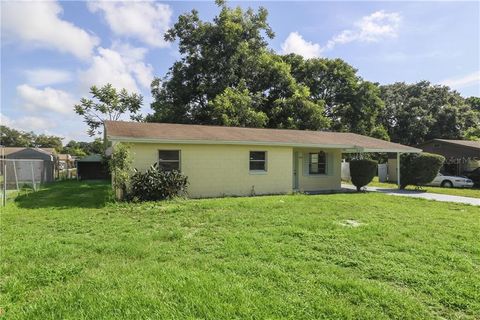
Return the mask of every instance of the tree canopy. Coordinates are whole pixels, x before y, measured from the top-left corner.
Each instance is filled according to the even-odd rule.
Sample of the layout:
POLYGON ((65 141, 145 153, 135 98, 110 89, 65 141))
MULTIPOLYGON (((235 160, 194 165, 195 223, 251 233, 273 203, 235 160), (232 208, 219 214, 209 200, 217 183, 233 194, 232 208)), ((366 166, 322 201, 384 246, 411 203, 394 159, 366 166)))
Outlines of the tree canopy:
POLYGON ((75 156, 84 156, 90 154, 99 154, 103 153, 103 144, 102 139, 98 138, 91 142, 78 142, 74 140, 69 141, 64 147, 62 144, 63 137, 53 135, 37 134, 33 132, 27 132, 7 127, 2 125, 0 128, 0 144, 6 147, 26 147, 49 148, 54 148, 59 153, 66 153, 75 156))
POLYGON ((435 138, 454 139, 460 139, 464 137, 467 130, 480 127, 480 116, 458 92, 451 90, 448 86, 432 85, 425 80, 414 84, 406 84, 402 82, 381 86, 381 97, 386 105, 379 117, 379 121, 387 130, 391 140, 402 144, 413 145, 435 138))
POLYGON ((62 151, 62 137, 51 135, 42 134, 38 135, 32 132, 27 132, 1 125, 0 128, 0 144, 6 147, 27 147, 50 148, 54 148, 58 151, 62 151))
POLYGON ((165 37, 167 41, 178 41, 181 59, 174 63, 165 77, 155 79, 152 84, 153 106, 154 113, 147 117, 147 121, 265 127, 312 129, 325 129, 329 127, 328 120, 324 115, 324 103, 311 98, 309 88, 297 82, 291 72, 291 66, 280 56, 268 49, 267 38, 273 38, 274 34, 267 22, 267 11, 263 7, 256 11, 249 9, 245 11, 240 8, 229 8, 222 2, 218 2, 220 13, 210 22, 205 22, 200 19, 196 10, 180 16, 177 22, 167 33, 165 37))
POLYGON ((136 93, 129 94, 125 88, 118 91, 111 84, 107 84, 99 88, 97 86, 93 86, 89 89, 93 99, 83 98, 80 100, 80 104, 74 106, 75 111, 78 115, 83 116, 85 122, 89 128, 87 132, 91 136, 102 133, 100 129, 106 120, 119 120, 122 115, 129 114, 132 120, 140 120, 138 113, 142 105, 143 97, 136 93))

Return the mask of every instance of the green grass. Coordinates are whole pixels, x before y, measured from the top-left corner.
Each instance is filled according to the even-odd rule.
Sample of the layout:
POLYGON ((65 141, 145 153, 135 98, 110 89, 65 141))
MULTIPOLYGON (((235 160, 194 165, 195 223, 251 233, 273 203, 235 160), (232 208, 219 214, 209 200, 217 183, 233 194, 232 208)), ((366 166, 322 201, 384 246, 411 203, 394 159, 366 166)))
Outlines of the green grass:
POLYGON ((369 193, 308 196, 303 195, 191 200, 136 204, 109 204, 110 194, 108 184, 67 181, 52 185, 41 191, 20 197, 1 212, 0 304, 8 319, 249 319, 386 319, 390 318, 413 319, 477 319, 480 312, 480 214, 478 207, 369 193), (341 225, 349 219, 362 223, 357 227, 341 225))
MULTIPOLYGON (((458 196, 470 197, 475 198, 480 198, 480 189, 476 188, 470 189, 472 188, 444 188, 440 187, 422 186, 419 190, 431 193, 451 195, 458 196)), ((387 183, 379 182, 377 177, 373 178, 375 179, 367 186, 371 186, 387 188, 397 188, 397 185, 394 183, 387 183)), ((412 186, 408 186, 405 190, 416 190, 416 187, 412 186)))

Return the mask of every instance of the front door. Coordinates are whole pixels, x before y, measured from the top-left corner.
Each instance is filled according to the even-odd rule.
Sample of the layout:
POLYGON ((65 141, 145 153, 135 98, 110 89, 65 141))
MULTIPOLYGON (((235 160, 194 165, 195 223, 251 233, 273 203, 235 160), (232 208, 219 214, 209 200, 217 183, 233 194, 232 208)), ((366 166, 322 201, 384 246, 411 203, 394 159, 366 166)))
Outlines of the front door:
POLYGON ((292 185, 294 190, 298 189, 298 152, 293 152, 293 160, 292 162, 293 166, 292 171, 293 175, 292 180, 293 178, 292 185))

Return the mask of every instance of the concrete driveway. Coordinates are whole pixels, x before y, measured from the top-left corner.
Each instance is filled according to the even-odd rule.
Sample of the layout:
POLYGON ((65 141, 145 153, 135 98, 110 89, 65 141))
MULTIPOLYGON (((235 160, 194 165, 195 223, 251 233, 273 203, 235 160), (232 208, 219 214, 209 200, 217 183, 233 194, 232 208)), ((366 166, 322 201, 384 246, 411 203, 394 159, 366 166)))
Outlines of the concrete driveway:
MULTIPOLYGON (((480 206, 480 199, 467 197, 441 194, 430 193, 421 191, 407 190, 392 189, 388 188, 376 187, 365 187, 365 191, 375 192, 379 192, 390 195, 397 196, 401 196, 426 199, 444 202, 451 202, 467 204, 478 206, 480 206)), ((346 184, 342 184, 342 188, 355 190, 356 188, 352 185, 346 184)))

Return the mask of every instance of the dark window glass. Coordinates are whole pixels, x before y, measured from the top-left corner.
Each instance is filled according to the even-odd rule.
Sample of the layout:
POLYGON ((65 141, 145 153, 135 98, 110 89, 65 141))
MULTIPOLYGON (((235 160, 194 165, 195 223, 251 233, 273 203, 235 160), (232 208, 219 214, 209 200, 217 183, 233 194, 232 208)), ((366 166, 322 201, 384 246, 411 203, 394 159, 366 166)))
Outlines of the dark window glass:
POLYGON ((250 153, 250 157, 249 168, 251 171, 266 171, 266 152, 260 151, 251 151, 250 153))
POLYGON ((162 161, 167 161, 174 160, 179 161, 179 151, 177 150, 160 150, 159 153, 159 160, 162 161))
POLYGON ((171 171, 173 170, 180 171, 180 151, 176 150, 159 150, 159 160, 158 164, 160 169, 164 171, 171 171))
POLYGON ((326 156, 324 152, 319 152, 321 153, 310 153, 309 156, 309 174, 326 174, 326 156))
POLYGON ((257 151, 252 151, 254 152, 250 152, 250 160, 265 160, 265 152, 257 151))

